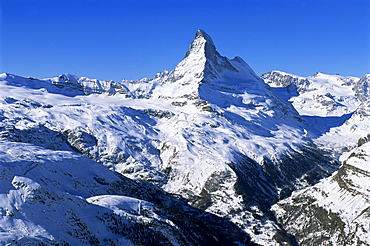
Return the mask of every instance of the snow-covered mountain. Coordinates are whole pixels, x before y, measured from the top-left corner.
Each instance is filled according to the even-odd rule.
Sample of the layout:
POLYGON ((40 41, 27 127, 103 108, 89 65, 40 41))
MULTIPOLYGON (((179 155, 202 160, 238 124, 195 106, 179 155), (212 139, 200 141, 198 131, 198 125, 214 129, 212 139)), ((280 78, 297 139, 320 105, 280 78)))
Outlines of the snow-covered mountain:
POLYGON ((311 132, 311 136, 315 136, 315 143, 325 148, 336 149, 340 153, 346 150, 349 151, 355 148, 359 138, 367 135, 370 131, 369 110, 369 100, 370 96, 369 91, 370 76, 367 74, 361 78, 340 76, 341 75, 329 75, 318 73, 313 76, 307 78, 276 71, 271 71, 261 76, 267 84, 271 86, 274 91, 287 101, 291 102, 294 107, 305 121, 305 127, 311 132))
MULTIPOLYGON (((279 221, 288 232, 296 236, 297 241, 303 245, 369 245, 370 233, 370 226, 369 222, 370 212, 370 191, 369 187, 370 173, 370 142, 366 142, 350 153, 349 157, 345 160, 339 170, 333 174, 330 178, 324 180, 312 187, 302 190, 293 193, 291 197, 280 202, 272 207, 279 221)), ((370 138, 370 133, 366 138, 370 138)))
POLYGON ((267 83, 274 87, 274 91, 279 92, 286 100, 290 101, 299 112, 311 116, 303 117, 305 121, 304 125, 311 127, 312 131, 316 132, 314 142, 321 148, 331 152, 342 162, 340 168, 329 177, 324 179, 314 186, 293 192, 292 196, 283 200, 272 206, 272 210, 276 216, 278 221, 288 233, 292 234, 300 245, 370 245, 369 225, 370 191, 368 187, 370 180, 369 166, 370 162, 370 97, 368 93, 369 83, 369 74, 361 78, 347 77, 336 75, 327 75, 319 73, 311 77, 304 78, 276 71, 272 71, 261 76, 267 83))
POLYGON ((263 75, 261 80, 239 56, 231 59, 221 56, 210 36, 202 30, 198 30, 184 58, 172 71, 159 73, 152 79, 113 81, 102 81, 66 74, 50 79, 27 78, 5 73, 0 75, 0 175, 1 189, 0 212, 0 243, 18 243, 82 245, 246 245, 255 243, 262 245, 291 245, 307 241, 304 230, 292 229, 294 222, 285 218, 286 211, 277 207, 284 203, 295 208, 289 197, 297 189, 309 190, 332 179, 334 171, 341 172, 340 161, 356 146, 359 138, 361 143, 368 140, 365 133, 369 122, 369 76, 358 78, 319 74, 306 78, 275 71, 263 75), (272 205, 275 216, 270 209, 272 205))
POLYGON ((321 73, 317 73, 313 76, 307 77, 308 78, 293 75, 277 71, 271 71, 260 76, 268 84, 291 101, 296 110, 302 115, 319 116, 341 116, 353 112, 367 96, 367 87, 366 76, 361 79, 354 77, 348 77, 337 75, 329 75, 321 73))

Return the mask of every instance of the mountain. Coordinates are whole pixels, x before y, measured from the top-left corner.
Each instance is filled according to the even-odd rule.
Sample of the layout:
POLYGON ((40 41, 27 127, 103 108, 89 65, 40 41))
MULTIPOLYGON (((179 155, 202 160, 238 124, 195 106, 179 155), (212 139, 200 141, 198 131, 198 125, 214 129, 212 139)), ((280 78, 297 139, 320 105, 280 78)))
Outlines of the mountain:
POLYGON ((369 110, 369 100, 370 96, 368 90, 369 86, 370 76, 366 75, 361 78, 341 76, 339 75, 330 75, 319 73, 309 77, 302 77, 278 71, 271 71, 261 76, 267 84, 271 86, 273 91, 292 104, 299 113, 305 122, 303 125, 314 139, 315 143, 332 151, 332 148, 336 149, 338 153, 349 151, 356 147, 358 139, 367 135, 370 125, 368 122, 369 110))
POLYGON ((278 203, 272 207, 278 219, 278 220, 288 232, 296 236, 297 241, 302 245, 369 245, 370 232, 369 228, 370 206, 370 190, 368 187, 370 176, 369 161, 370 163, 370 142, 366 142, 352 151, 344 161, 340 169, 329 178, 324 180, 312 187, 302 190, 293 193, 291 197, 278 203))
POLYGON ((337 75, 329 75, 321 73, 317 73, 313 76, 307 77, 308 78, 293 75, 277 71, 271 71, 260 76, 268 84, 280 93, 284 93, 285 98, 288 98, 292 103, 294 107, 301 115, 320 116, 331 116, 336 117, 353 112, 356 109, 366 96, 363 94, 366 89, 364 79, 360 79, 355 77, 348 77, 337 75))
POLYGON ((1 80, 6 81, 6 84, 17 87, 25 87, 30 89, 39 90, 44 90, 50 93, 55 94, 60 94, 72 97, 80 95, 85 95, 107 93, 110 95, 117 94, 125 94, 128 92, 123 85, 115 82, 111 80, 104 81, 100 81, 96 79, 91 79, 84 77, 78 77, 74 75, 68 74, 63 74, 51 79, 47 79, 39 80, 31 77, 25 78, 11 74, 2 73, 0 77, 1 80))
POLYGON ((140 80, 103 81, 67 74, 47 79, 26 78, 4 73, 0 75, 0 178, 1 243, 68 245, 293 245, 308 241, 306 233, 316 233, 300 229, 289 216, 300 209, 293 197, 332 179, 343 167, 341 161, 361 143, 367 143, 368 115, 368 76, 359 78, 320 74, 306 78, 275 71, 270 72, 259 78, 241 57, 230 59, 220 55, 211 37, 204 30, 198 30, 183 60, 171 71, 165 71, 153 77, 140 80))
MULTIPOLYGON (((337 163, 320 150, 314 147, 314 143, 305 137, 305 132, 301 125, 302 120, 294 108, 275 94, 251 69, 241 58, 228 59, 218 53, 211 38, 204 31, 198 30, 183 61, 180 62, 172 72, 162 74, 151 80, 135 81, 123 81, 125 85, 136 98, 146 99, 161 107, 157 111, 165 108, 168 116, 157 119, 157 128, 163 140, 161 147, 162 172, 166 174, 164 189, 169 192, 179 194, 188 199, 192 205, 221 216, 227 216, 249 232, 271 230, 272 237, 282 230, 272 220, 258 221, 256 213, 268 213, 268 206, 281 197, 287 196, 291 190, 317 180, 336 168, 337 163)), ((270 243, 276 239, 269 237, 265 243, 270 243)), ((265 237, 265 234, 258 232, 257 237, 265 237)), ((270 217, 264 214, 263 220, 270 217)))
POLYGON ((345 77, 337 75, 327 75, 319 73, 312 77, 305 78, 276 71, 272 71, 261 76, 267 83, 274 87, 274 91, 281 92, 285 99, 291 102, 300 113, 312 115, 304 118, 306 126, 310 126, 313 131, 320 132, 313 140, 320 148, 331 152, 341 163, 340 168, 329 177, 321 180, 318 184, 301 190, 295 191, 290 197, 280 201, 271 207, 278 221, 287 232, 293 235, 300 245, 370 245, 368 224, 370 203, 369 202, 370 191, 367 187, 370 177, 368 168, 370 152, 370 98, 368 93, 369 75, 365 75, 361 78, 345 77), (320 124, 320 127, 314 127, 313 124, 320 124), (324 103, 330 99, 332 103, 324 103))

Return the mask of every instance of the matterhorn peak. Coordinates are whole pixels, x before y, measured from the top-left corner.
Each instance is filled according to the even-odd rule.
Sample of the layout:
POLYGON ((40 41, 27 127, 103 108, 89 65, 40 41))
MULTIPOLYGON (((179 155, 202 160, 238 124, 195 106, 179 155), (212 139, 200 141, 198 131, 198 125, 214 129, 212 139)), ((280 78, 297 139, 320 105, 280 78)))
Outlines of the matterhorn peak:
POLYGON ((181 105, 190 104, 188 98, 196 106, 202 105, 206 102, 223 107, 234 100, 239 106, 239 99, 235 99, 233 95, 230 96, 230 102, 226 102, 225 92, 226 89, 234 92, 239 91, 253 90, 262 92, 260 94, 268 94, 266 84, 259 78, 242 58, 236 57, 232 59, 222 56, 218 53, 211 37, 204 31, 200 29, 195 32, 195 37, 191 43, 185 57, 170 73, 159 76, 153 79, 153 83, 147 84, 150 88, 139 91, 141 97, 143 91, 148 91, 147 97, 162 98, 169 100, 173 100, 174 105, 181 105), (225 103, 221 103, 216 101, 225 101, 225 103))
POLYGON ((192 41, 190 46, 185 56, 186 57, 187 57, 191 54, 198 54, 203 55, 207 57, 211 57, 215 55, 219 55, 213 42, 212 38, 203 30, 200 29, 196 32, 194 40, 192 41))
POLYGON ((212 39, 204 30, 200 29, 198 30, 197 31, 195 35, 195 39, 197 39, 201 38, 205 39, 208 45, 212 45, 214 46, 213 40, 212 39))

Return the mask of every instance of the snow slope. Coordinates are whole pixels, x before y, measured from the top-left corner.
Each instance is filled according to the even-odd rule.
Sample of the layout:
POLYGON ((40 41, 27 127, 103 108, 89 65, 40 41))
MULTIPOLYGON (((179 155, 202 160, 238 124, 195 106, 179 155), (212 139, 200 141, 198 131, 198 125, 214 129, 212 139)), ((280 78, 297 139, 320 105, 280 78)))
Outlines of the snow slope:
POLYGON ((214 219, 205 213, 201 223, 198 211, 188 206, 182 201, 166 194, 162 191, 145 183, 141 184, 128 179, 85 157, 72 151, 51 149, 44 148, 35 144, 0 141, 0 243, 4 245, 8 243, 18 245, 32 244, 39 245, 152 245, 160 244, 181 245, 206 245, 231 244, 240 240, 248 245, 248 236, 240 232, 226 221, 222 221, 218 218, 214 219), (231 230, 236 236, 228 236, 231 230), (186 223, 180 220, 187 218, 186 223), (223 232, 218 229, 222 226, 223 232))
MULTIPOLYGON (((332 128, 322 136, 316 140, 317 144, 321 145, 325 148, 330 149, 336 152, 341 153, 350 151, 356 147, 358 143, 359 139, 366 137, 370 130, 370 100, 363 102, 353 113, 349 119, 345 121, 342 125, 332 128)), ((344 158, 347 156, 345 154, 344 158)))
POLYGON ((306 189, 295 192, 291 197, 278 203, 273 206, 273 210, 278 218, 279 222, 282 223, 289 233, 295 235, 299 243, 303 245, 370 245, 370 229, 369 225, 370 197, 370 190, 368 186, 370 179, 370 171, 369 167, 370 159, 370 141, 355 149, 343 163, 340 169, 330 178, 326 179, 314 186, 306 189))

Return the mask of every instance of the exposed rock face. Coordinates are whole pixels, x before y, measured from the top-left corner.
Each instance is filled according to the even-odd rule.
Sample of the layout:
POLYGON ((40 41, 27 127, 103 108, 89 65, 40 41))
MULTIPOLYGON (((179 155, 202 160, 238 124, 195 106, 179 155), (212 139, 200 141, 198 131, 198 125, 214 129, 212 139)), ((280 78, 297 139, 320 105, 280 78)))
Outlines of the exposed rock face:
POLYGON ((370 74, 365 74, 361 79, 356 82, 353 88, 354 92, 361 102, 366 101, 370 98, 370 74))
POLYGON ((288 87, 290 92, 294 93, 300 93, 305 92, 309 90, 308 88, 310 84, 310 81, 306 78, 293 75, 285 73, 278 71, 271 71, 262 75, 261 74, 261 78, 268 84, 272 87, 288 87))

